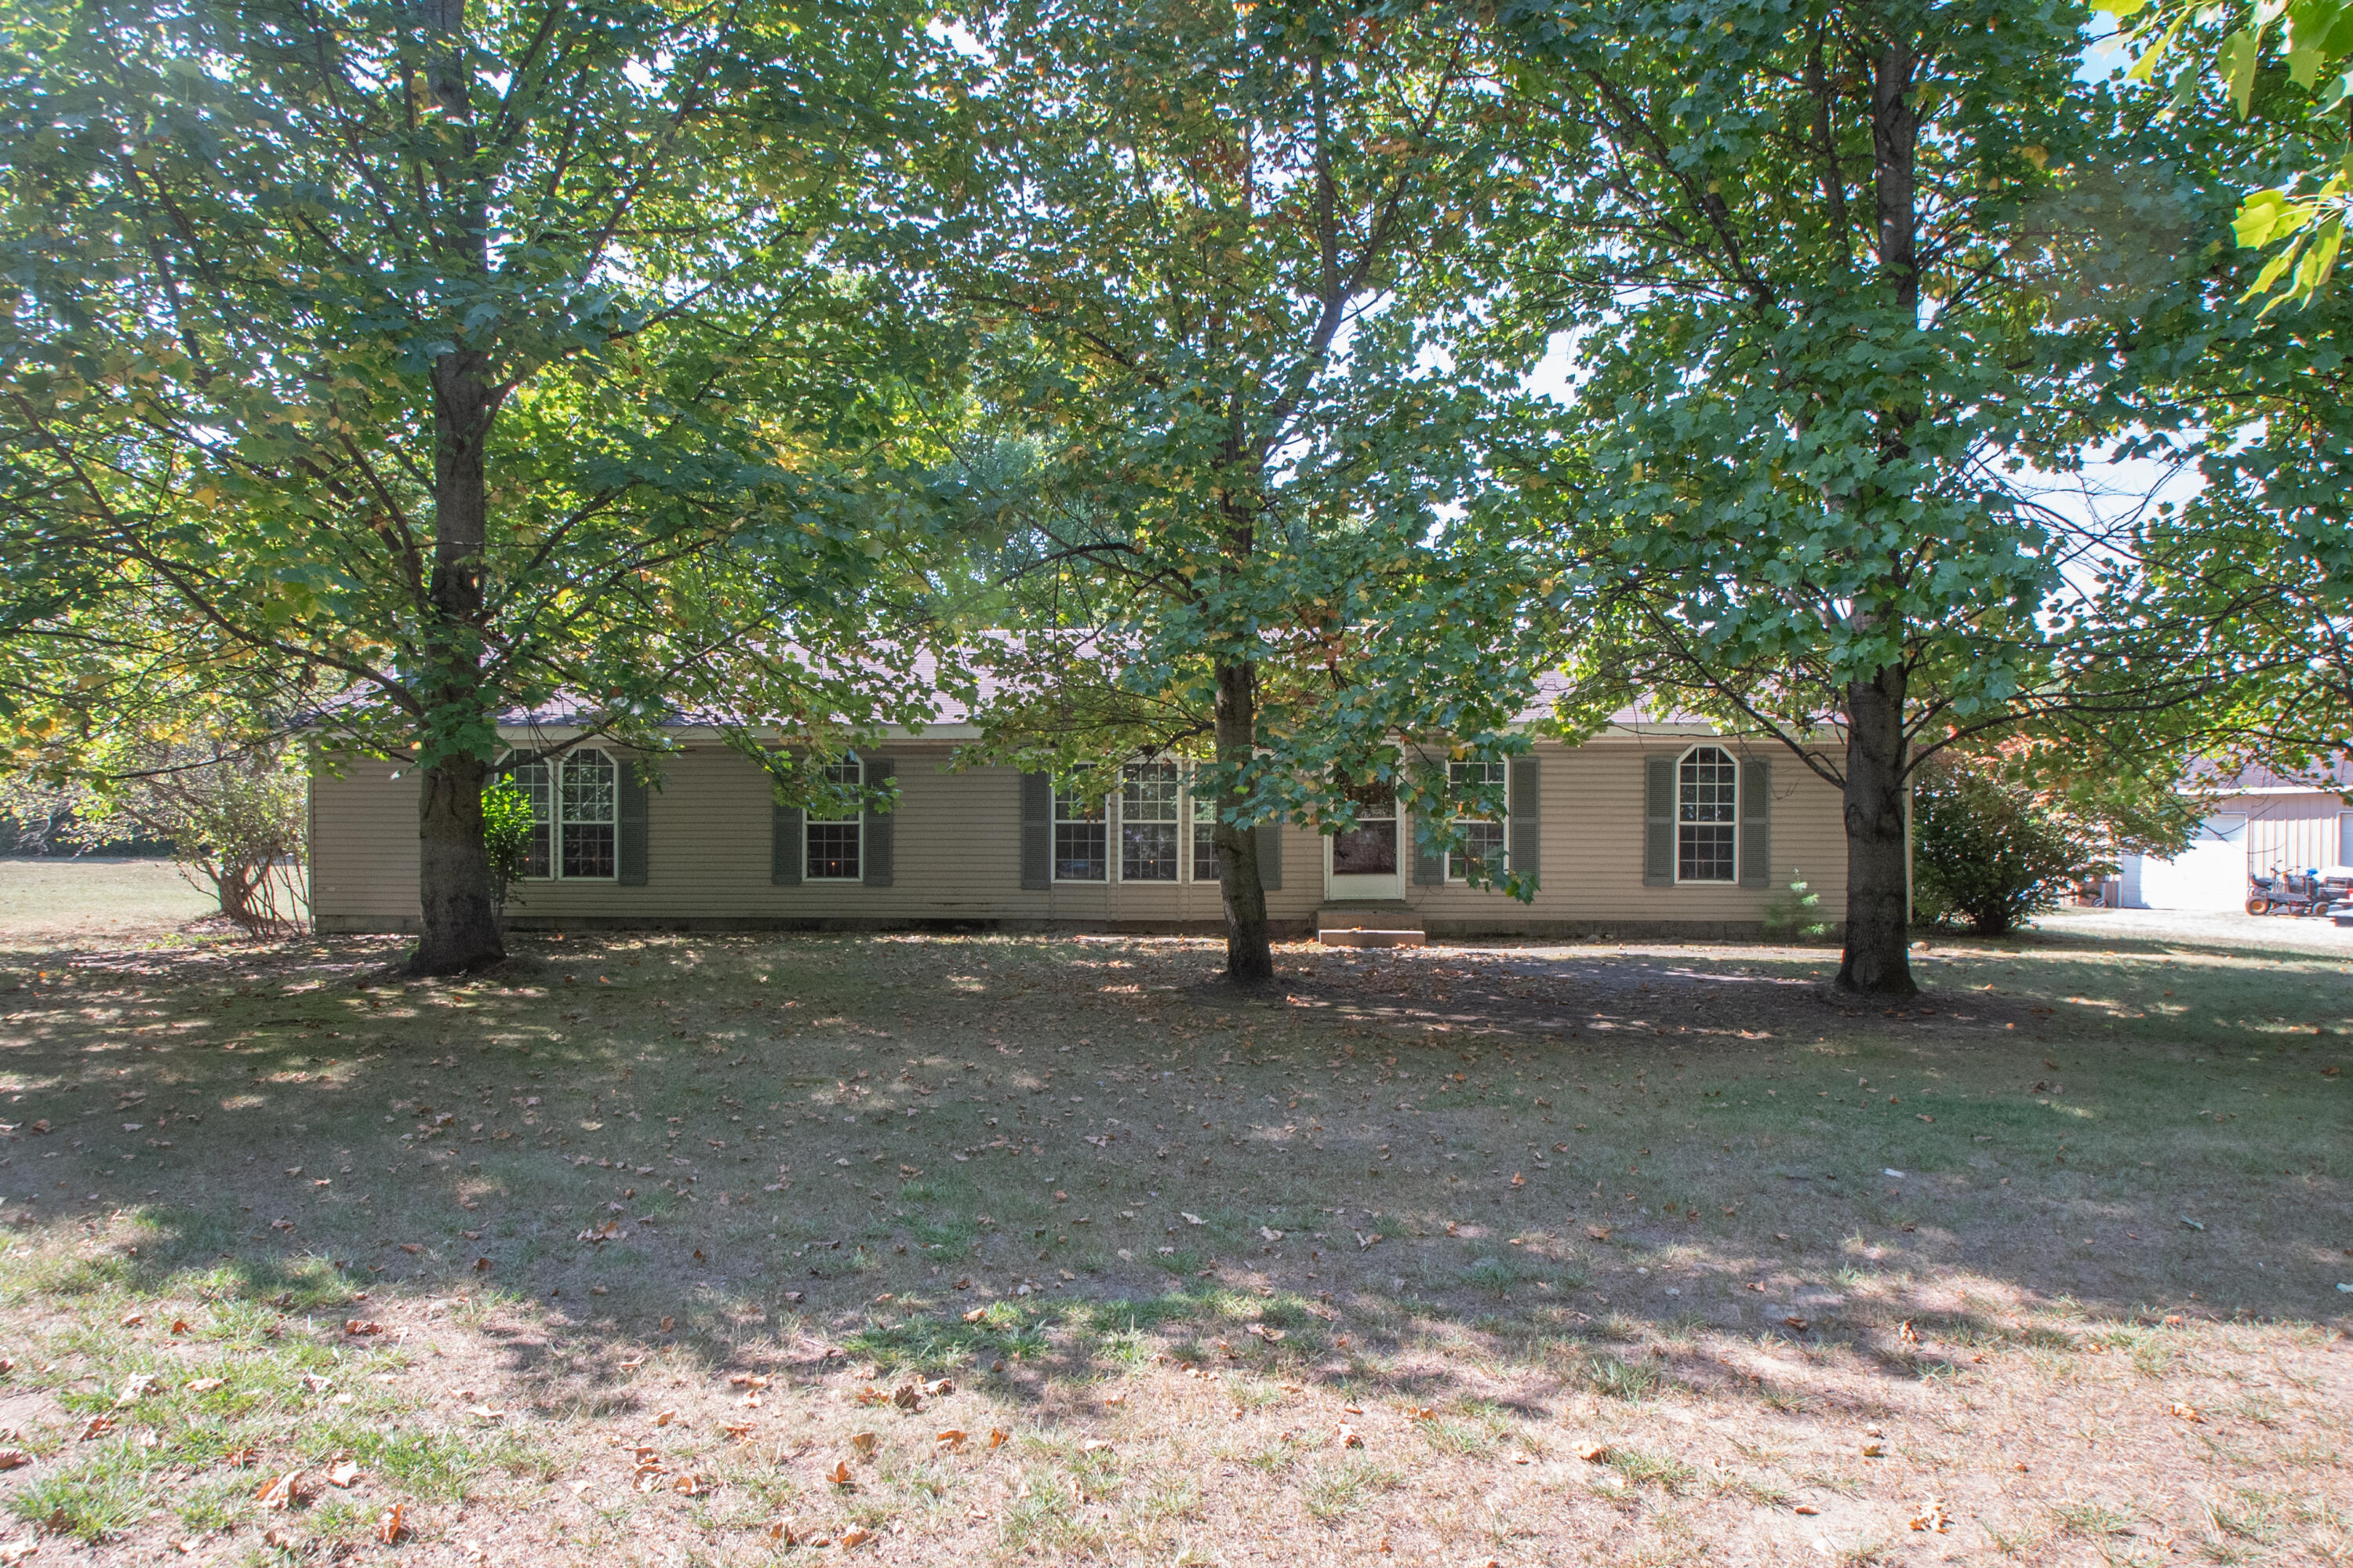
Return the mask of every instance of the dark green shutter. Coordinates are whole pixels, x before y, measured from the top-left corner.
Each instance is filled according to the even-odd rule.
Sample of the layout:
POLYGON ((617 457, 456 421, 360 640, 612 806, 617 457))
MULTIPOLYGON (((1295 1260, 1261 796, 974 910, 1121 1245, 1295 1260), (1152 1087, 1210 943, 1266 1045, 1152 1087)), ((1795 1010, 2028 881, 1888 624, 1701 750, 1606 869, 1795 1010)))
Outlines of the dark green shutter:
POLYGON ((1048 774, 1026 773, 1019 776, 1020 803, 1020 886, 1025 889, 1050 889, 1052 863, 1052 781, 1048 774))
POLYGON ((1535 878, 1540 866, 1540 789, 1538 759, 1531 755, 1510 759, 1508 769, 1507 869, 1535 878))
POLYGON ((1282 834, 1280 821, 1270 821, 1260 824, 1255 831, 1257 835, 1257 853, 1261 888, 1266 891, 1279 891, 1282 887, 1282 834))
POLYGON ((1425 843, 1418 818, 1410 822, 1413 853, 1413 882, 1419 885, 1442 885, 1445 881, 1445 863, 1443 855, 1425 843))
MULTIPOLYGON (((869 809, 863 812, 863 885, 884 888, 893 884, 894 816, 892 810, 869 809)), ((876 757, 864 761, 864 782, 869 789, 892 783, 895 773, 895 759, 876 757)))
POLYGON ((1740 768, 1739 803, 1740 827, 1739 851, 1740 862, 1739 885, 1746 887, 1763 888, 1771 885, 1770 810, 1771 801, 1770 762, 1763 758, 1743 760, 1740 768))
POLYGON ((622 885, 643 886, 649 881, 649 789, 634 765, 623 760, 617 768, 617 882, 622 885))
POLYGON ((1675 804, 1677 759, 1671 757, 1651 757, 1645 758, 1645 818, 1643 878, 1644 885, 1673 885, 1676 842, 1675 804))

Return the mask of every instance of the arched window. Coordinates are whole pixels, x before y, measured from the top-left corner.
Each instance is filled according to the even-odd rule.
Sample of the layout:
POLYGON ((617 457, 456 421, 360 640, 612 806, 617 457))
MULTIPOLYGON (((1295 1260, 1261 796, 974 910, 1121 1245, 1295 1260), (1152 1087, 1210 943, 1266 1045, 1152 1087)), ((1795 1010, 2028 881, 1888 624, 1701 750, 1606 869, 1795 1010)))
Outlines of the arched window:
POLYGON ((1676 803, 1676 881, 1680 883, 1733 883, 1737 880, 1738 767, 1734 758, 1721 747, 1702 745, 1683 754, 1678 767, 1676 803))
POLYGON ((512 769, 512 779, 531 800, 533 827, 523 874, 526 878, 613 879, 617 873, 618 768, 607 753, 590 748, 572 751, 554 764, 543 760, 523 763, 512 769))

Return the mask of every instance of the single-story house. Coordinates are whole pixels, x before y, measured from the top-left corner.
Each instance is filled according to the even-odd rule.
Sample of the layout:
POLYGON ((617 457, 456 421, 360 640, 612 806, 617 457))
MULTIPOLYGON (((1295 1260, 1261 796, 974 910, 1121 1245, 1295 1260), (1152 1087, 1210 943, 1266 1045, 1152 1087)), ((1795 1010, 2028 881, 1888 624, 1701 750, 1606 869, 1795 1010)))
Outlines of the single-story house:
MULTIPOLYGON (((706 726, 681 723, 649 789, 628 750, 596 740, 518 771, 540 819, 528 876, 514 887, 506 916, 514 928, 860 928, 905 927, 1158 932, 1222 930, 1217 859, 1176 761, 1130 762, 1109 797, 1091 804, 1046 778, 1005 767, 950 768, 952 752, 978 731, 953 711, 841 762, 846 782, 896 781, 896 808, 826 821, 776 804, 767 775, 706 726)), ((1832 922, 1843 906, 1845 861, 1841 796, 1775 743, 1725 737, 1696 723, 1652 722, 1630 710, 1604 732, 1576 747, 1544 738, 1507 766, 1505 818, 1472 826, 1466 855, 1500 855, 1509 869, 1535 868, 1540 890, 1532 904, 1468 885, 1463 858, 1420 853, 1406 814, 1371 815, 1345 836, 1289 823, 1259 829, 1271 916, 1281 936, 1358 926, 1449 934, 1747 936, 1794 879, 1807 881, 1832 922)), ((311 785, 311 909, 323 933, 405 932, 418 926, 417 776, 396 761, 345 760, 315 768, 311 785)), ((578 736, 543 715, 501 726, 517 750, 545 749, 578 736)))
POLYGON ((2353 759, 2340 758, 2313 775, 2291 779, 2254 766, 2216 783, 2205 779, 2198 782, 2219 791, 2191 843, 2175 857, 2120 856, 2117 901, 2125 907, 2217 911, 2242 909, 2252 876, 2353 865, 2353 811, 2346 802, 2353 788, 2353 759))

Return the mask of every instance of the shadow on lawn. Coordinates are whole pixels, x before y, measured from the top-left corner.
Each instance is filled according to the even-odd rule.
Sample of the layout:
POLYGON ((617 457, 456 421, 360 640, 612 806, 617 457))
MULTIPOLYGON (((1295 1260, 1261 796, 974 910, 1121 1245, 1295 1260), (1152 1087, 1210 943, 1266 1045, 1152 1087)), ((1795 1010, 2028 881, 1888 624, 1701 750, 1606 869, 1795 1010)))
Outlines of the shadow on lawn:
MULTIPOLYGON (((288 1334, 358 1346, 346 1319, 422 1334, 442 1316, 465 1319, 542 1404, 596 1413, 635 1411, 621 1361, 662 1349, 710 1369, 877 1367, 885 1379, 979 1372, 1017 1400, 1103 1380, 1151 1356, 1328 1383, 1435 1407, 1492 1388, 1423 1346, 1476 1340, 1483 1357, 1623 1399, 1662 1383, 1875 1417, 1894 1383, 1948 1374, 1978 1353, 2052 1341, 2026 1314, 2059 1302, 2125 1336, 2162 1330, 2165 1315, 2327 1320, 2310 1280, 2352 1237, 2338 1175, 2346 1123, 2318 1076, 2344 1056, 2341 1018, 2287 1039, 2260 1010, 2331 999, 2319 976, 2246 970, 2246 958, 2158 942, 1940 944, 1922 968, 1948 982, 1905 1008, 1861 1009, 1824 990, 1824 950, 1685 948, 1620 957, 1505 948, 1393 957, 1292 955, 1286 985, 1263 999, 1137 994, 1138 976, 1182 979, 1183 950, 997 945, 997 962, 1058 965, 1058 1006, 992 1025, 944 991, 932 1057, 979 1051, 983 1029, 1031 1032, 1044 1061, 1086 1049, 1082 1076, 1182 1059, 1192 1079, 1397 1068, 1485 1096, 1500 1065, 1560 1078, 1657 1072, 1548 1153, 1526 1138, 1549 1099, 1414 1107, 1407 1132, 1327 1133, 1304 1177, 1268 1170, 1253 1192, 1201 1202, 1196 1252, 1212 1280, 1102 1261, 1061 1283, 1062 1242, 1026 1256, 1057 1213, 1032 1159, 997 1160, 828 1221, 747 1181, 739 1199, 652 1193, 653 1176, 691 1163, 667 1141, 591 1178, 576 1104, 506 1146, 480 1139, 446 1161, 407 1147, 382 1169, 390 1104, 478 1102, 491 1090, 558 1094, 565 1074, 625 1081, 645 1065, 647 1113, 718 1116, 744 1065, 776 1085, 839 1083, 856 1123, 787 1124, 768 1152, 820 1175, 923 1107, 876 1042, 909 1036, 890 988, 805 980, 784 1001, 697 998, 675 981, 629 992, 634 1025, 586 1025, 592 987, 624 962, 620 940, 544 947, 498 985, 382 985, 390 943, 304 943, 91 958, 18 988, 0 1039, 15 1186, 49 1184, 38 1205, 11 1204, 27 1287, 65 1309, 118 1294, 274 1307, 235 1330, 255 1350, 288 1334), (2311 1068, 2314 1098, 2220 1110, 2179 1079, 2204 1054, 2251 1050, 2311 1068), (1810 1124, 1765 1095, 1896 1073, 1917 1112, 1863 1102, 1810 1124), (1544 1161, 1535 1186, 1460 1181, 1435 1148, 1391 1150, 1422 1132, 1458 1144, 1524 1141, 1497 1169, 1544 1161), (730 1015, 672 1030, 670 1010, 702 999, 763 1021, 804 1000, 845 1028, 779 1040, 730 1015), (2129 948, 2206 1005, 2172 1014, 2099 957, 2129 948), (2052 1075, 2098 1076, 2102 1108, 2054 1125, 2052 1075), (1334 1262, 1255 1250, 1256 1224, 1296 1236, 1329 1225, 1334 1262), (1786 1372, 1804 1355, 1845 1357, 1865 1377, 1837 1393, 1786 1372), (982 1257, 997 1288, 961 1294, 950 1277, 982 1257), (659 1207, 659 1220, 604 1244, 585 1237, 659 1207), (846 1075, 864 1061, 881 1080, 853 1097, 846 1075), (1707 1082, 1755 1086, 1737 1109, 1707 1082), (1050 1278, 1040 1294, 1007 1293, 1023 1273, 1050 1278), (2021 1186, 1995 1185, 1985 1141, 2021 1186), (127 1119, 167 1153, 111 1132, 127 1119), (133 1172, 169 1160, 160 1187, 133 1172)), ((1128 1192, 1187 1188, 1140 1138, 1042 1163, 1128 1192)), ((692 948, 787 969, 815 944, 695 938, 692 948)), ((969 1124, 935 1134, 926 1167, 986 1135, 969 1124)), ((942 975, 973 967, 959 951, 908 948, 942 975)), ((701 1155, 723 1193, 749 1173, 701 1155)))

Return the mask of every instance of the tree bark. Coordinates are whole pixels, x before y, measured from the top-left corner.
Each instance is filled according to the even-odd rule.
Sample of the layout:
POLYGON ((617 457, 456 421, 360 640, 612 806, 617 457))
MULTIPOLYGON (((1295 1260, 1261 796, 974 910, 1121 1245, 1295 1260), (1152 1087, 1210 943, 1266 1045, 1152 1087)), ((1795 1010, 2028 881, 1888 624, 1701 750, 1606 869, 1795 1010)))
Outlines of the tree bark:
MULTIPOLYGON (((1918 989, 1909 970, 1909 858, 1905 814, 1907 673, 1900 667, 1881 667, 1870 677, 1847 683, 1848 739, 1843 810, 1848 858, 1848 896, 1842 959, 1836 984, 1841 990, 1876 997, 1911 997, 1918 989)), ((1873 64, 1872 122, 1877 263, 1891 304, 1910 322, 1916 323, 1920 301, 1917 257, 1916 110, 1911 100, 1918 58, 1907 42, 1890 37, 1873 64)), ((1880 416, 1881 461, 1896 465, 1909 455, 1909 432, 1919 418, 1920 404, 1907 397, 1880 416)), ((1874 618, 1871 606, 1858 603, 1855 619, 1865 625, 1874 618)))
POLYGON ((1908 964, 1908 846, 1905 827, 1905 746, 1904 718, 1906 676, 1900 669, 1882 669, 1872 681, 1854 681, 1848 685, 1849 735, 1846 757, 1843 814, 1848 857, 1848 887, 1843 956, 1835 984, 1841 990, 1872 996, 1909 997, 1917 992, 1908 964))
POLYGON ((472 755, 444 757, 426 769, 420 791, 420 891, 423 918, 422 935, 409 967, 420 974, 466 973, 505 957, 491 889, 488 861, 482 842, 481 796, 490 766, 472 755))
MULTIPOLYGON (((409 963, 415 973, 445 974, 478 969, 506 957, 497 919, 489 857, 483 842, 481 795, 491 768, 467 737, 494 705, 481 669, 488 517, 487 445, 498 402, 491 356, 462 327, 432 367, 434 454, 434 559, 426 598, 423 640, 427 666, 422 680, 428 758, 419 799, 421 938, 409 963)), ((438 257, 452 274, 488 278, 487 211, 474 146, 462 0, 427 0, 423 17, 429 42, 425 84, 443 113, 463 134, 459 166, 441 170, 446 207, 435 241, 438 257)))
MULTIPOLYGON (((1228 979, 1238 984, 1255 985, 1272 980, 1273 969, 1264 888, 1258 856, 1256 830, 1230 823, 1222 810, 1213 833, 1224 871, 1222 892, 1228 931, 1228 979)), ((1216 667, 1215 736, 1219 762, 1237 773, 1255 754, 1255 668, 1247 663, 1216 667)), ((1239 797, 1229 795, 1224 806, 1238 805, 1239 797)))

